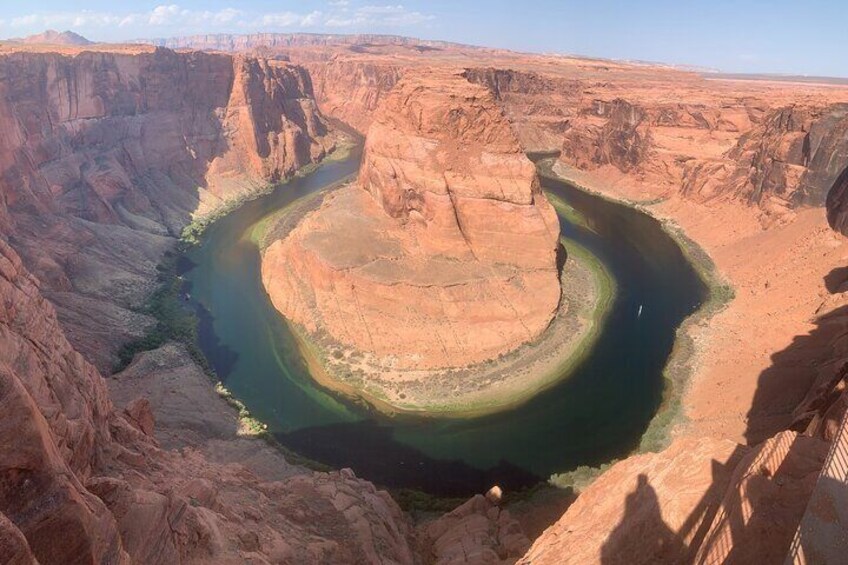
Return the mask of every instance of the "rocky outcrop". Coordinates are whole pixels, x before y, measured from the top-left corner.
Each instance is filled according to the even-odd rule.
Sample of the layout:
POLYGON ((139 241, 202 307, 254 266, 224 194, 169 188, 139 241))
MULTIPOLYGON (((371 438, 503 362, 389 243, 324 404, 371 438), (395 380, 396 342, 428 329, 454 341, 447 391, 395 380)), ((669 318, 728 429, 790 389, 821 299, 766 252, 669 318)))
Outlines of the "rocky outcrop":
POLYGON ((705 183, 713 183, 713 188, 709 191, 719 196, 740 198, 754 205, 763 205, 770 198, 778 198, 792 206, 806 205, 821 206, 841 171, 841 165, 848 157, 848 144, 843 133, 848 126, 848 105, 836 104, 825 107, 791 106, 775 109, 766 114, 761 122, 741 136, 736 145, 723 156, 725 162, 718 171, 714 165, 705 167, 702 163, 688 166, 683 186, 683 194, 701 195, 705 183), (717 175, 720 186, 715 186, 717 179, 709 175, 717 175))
POLYGON ((614 465, 583 491, 560 519, 537 539, 520 563, 533 564, 600 563, 609 564, 690 563, 714 517, 735 466, 745 450, 732 442, 707 438, 687 438, 678 440, 661 453, 636 455, 614 465))
POLYGON ((793 536, 804 512, 828 450, 828 442, 786 431, 753 448, 735 446, 732 442, 707 438, 682 438, 660 453, 633 456, 613 466, 580 495, 559 521, 540 536, 522 559, 521 563, 723 563, 780 562, 788 553, 793 536))
POLYGON ((325 331, 337 342, 371 354, 392 367, 427 369, 462 366, 493 358, 539 336, 556 312, 560 294, 556 258, 559 229, 557 217, 542 193, 533 165, 523 154, 509 124, 489 91, 452 72, 430 72, 404 77, 385 100, 369 130, 359 181, 326 197, 320 209, 306 216, 291 234, 269 246, 263 257, 262 279, 277 309, 311 332, 325 331))
POLYGON ((465 70, 465 76, 471 81, 485 86, 491 90, 498 101, 503 105, 524 150, 530 152, 558 150, 562 144, 563 136, 570 126, 570 118, 575 109, 581 104, 582 91, 580 82, 571 78, 555 76, 538 72, 523 71, 510 68, 486 67, 471 67, 465 70))
POLYGON ((301 471, 287 480, 265 482, 241 465, 214 465, 195 450, 161 452, 152 438, 152 418, 146 401, 132 402, 124 415, 113 409, 102 377, 67 343, 51 305, 40 295, 37 281, 28 274, 16 254, 0 240, 0 401, 4 416, 0 434, 4 447, 0 454, 0 528, 4 562, 79 563, 131 563, 226 562, 248 559, 278 562, 412 562, 406 520, 390 497, 348 471, 318 474, 301 471))
POLYGON ((452 511, 437 519, 419 526, 418 531, 418 539, 422 549, 422 555, 426 562, 443 564, 454 563, 493 563, 512 564, 525 553, 530 545, 520 526, 506 509, 501 508, 481 495, 477 495, 452 511))
POLYGON ((560 151, 560 164, 593 174, 608 183, 637 183, 655 198, 678 194, 703 203, 716 199, 737 200, 770 213, 780 213, 803 206, 820 206, 842 170, 845 157, 845 91, 824 86, 801 88, 792 84, 722 82, 672 70, 613 64, 559 61, 555 64, 538 64, 535 71, 470 67, 467 76, 497 92, 527 151, 560 151), (661 92, 675 92, 673 100, 661 92))
POLYGON ((826 200, 827 216, 830 226, 844 235, 848 235, 848 166, 839 175, 828 193, 826 200))
POLYGON ((565 134, 565 139, 563 143, 562 158, 568 159, 582 169, 590 169, 605 165, 611 165, 626 173, 644 165, 652 151, 652 143, 646 113, 642 108, 633 105, 622 99, 616 99, 609 103, 599 100, 594 101, 591 108, 586 111, 594 118, 599 118, 604 121, 602 126, 590 126, 585 129, 570 128, 565 134))
POLYGON ((4 415, 0 434, 4 448, 0 456, 0 510, 26 539, 33 556, 41 562, 127 562, 114 519, 101 501, 86 490, 83 484, 94 472, 110 440, 109 427, 110 405, 102 379, 65 340, 50 306, 39 293, 36 281, 27 273, 13 250, 0 240, 0 295, 3 307, 0 311, 0 400, 4 415))
POLYGON ((247 57, 174 52, 164 49, 108 50, 104 48, 67 55, 14 51, 0 55, 0 120, 5 134, 0 142, 0 224, 31 271, 43 282, 45 294, 57 305, 60 317, 73 343, 103 370, 111 369, 117 345, 142 334, 152 321, 136 312, 150 290, 161 256, 191 219, 211 213, 228 203, 254 193, 322 157, 331 142, 313 99, 309 77, 301 67, 247 57))

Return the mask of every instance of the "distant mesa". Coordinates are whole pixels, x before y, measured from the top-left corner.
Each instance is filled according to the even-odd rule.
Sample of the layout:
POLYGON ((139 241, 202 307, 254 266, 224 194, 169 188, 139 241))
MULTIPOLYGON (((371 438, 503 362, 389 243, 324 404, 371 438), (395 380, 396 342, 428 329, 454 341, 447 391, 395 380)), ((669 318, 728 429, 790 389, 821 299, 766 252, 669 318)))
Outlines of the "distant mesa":
POLYGON ((68 30, 61 32, 53 30, 48 30, 41 33, 22 38, 16 38, 8 40, 11 42, 29 44, 45 44, 71 46, 87 46, 95 43, 82 36, 74 32, 68 30))

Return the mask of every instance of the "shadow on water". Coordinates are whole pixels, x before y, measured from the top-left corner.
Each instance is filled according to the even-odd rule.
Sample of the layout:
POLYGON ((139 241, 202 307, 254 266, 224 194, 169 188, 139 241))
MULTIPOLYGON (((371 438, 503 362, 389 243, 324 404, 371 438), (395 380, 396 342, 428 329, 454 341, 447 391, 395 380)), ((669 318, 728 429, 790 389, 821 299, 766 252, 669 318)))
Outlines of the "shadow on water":
MULTIPOLYGON (((198 319, 198 340, 203 346, 204 354, 218 379, 226 385, 229 376, 239 361, 239 353, 221 341, 214 331, 214 319, 209 310, 201 304, 195 303, 195 312, 198 319)), ((187 286, 187 292, 190 292, 191 287, 190 282, 187 286)))
POLYGON ((276 434, 276 438, 283 444, 299 453, 337 468, 351 466, 360 474, 379 484, 400 488, 414 489, 445 497, 465 497, 470 492, 484 492, 496 483, 509 491, 517 491, 537 484, 542 478, 504 460, 485 470, 475 468, 458 459, 451 460, 435 459, 416 449, 395 440, 391 428, 369 420, 352 424, 337 424, 303 429, 287 434, 276 434))

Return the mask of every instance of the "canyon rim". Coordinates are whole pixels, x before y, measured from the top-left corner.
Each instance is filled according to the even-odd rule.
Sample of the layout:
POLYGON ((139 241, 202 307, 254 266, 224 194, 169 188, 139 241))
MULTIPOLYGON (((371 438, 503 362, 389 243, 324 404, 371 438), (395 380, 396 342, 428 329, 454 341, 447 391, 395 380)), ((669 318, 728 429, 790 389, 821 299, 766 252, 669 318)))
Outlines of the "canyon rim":
MULTIPOLYGON (((527 53, 386 35, 216 34, 97 44, 71 31, 0 41, 0 405, 0 562, 22 563, 839 563, 846 548, 846 340, 848 272, 848 85, 844 80, 725 75, 657 64, 527 53), (710 283, 710 294, 676 330, 656 392, 644 405, 639 440, 612 458, 595 454, 521 494, 497 487, 466 500, 447 500, 377 484, 357 468, 333 469, 282 447, 280 438, 312 429, 269 429, 220 367, 252 361, 215 332, 219 320, 193 296, 185 251, 228 218, 254 205, 256 217, 234 249, 255 258, 254 286, 291 328, 316 382, 296 383, 339 409, 350 421, 320 421, 314 428, 328 436, 368 422, 355 393, 388 410, 435 413, 543 397, 549 386, 544 364, 520 365, 547 346, 552 366, 602 342, 618 297, 635 300, 629 318, 646 326, 658 312, 603 255, 574 243, 581 232, 603 238, 614 227, 545 187, 539 171, 577 190, 636 209, 664 228, 670 247, 710 283), (337 160, 362 138, 362 161, 355 176, 329 188, 294 194, 302 179, 337 160), (203 331, 221 356, 213 359, 198 338, 203 331), (540 170, 528 155, 547 158, 540 170), (288 193, 285 206, 266 208, 288 193)), ((381 413, 374 442, 344 446, 379 459, 403 432, 381 413)), ((464 461, 441 461, 439 481, 487 474, 464 461)), ((399 453, 409 467, 438 460, 438 445, 399 453)), ((625 392, 644 385, 636 362, 618 377, 625 392)), ((497 430, 495 416, 483 410, 460 418, 497 430)), ((217 299, 236 308, 249 301, 223 291, 217 299)), ((423 425, 460 426, 449 417, 423 425)), ((273 401, 278 389, 255 391, 273 401)))

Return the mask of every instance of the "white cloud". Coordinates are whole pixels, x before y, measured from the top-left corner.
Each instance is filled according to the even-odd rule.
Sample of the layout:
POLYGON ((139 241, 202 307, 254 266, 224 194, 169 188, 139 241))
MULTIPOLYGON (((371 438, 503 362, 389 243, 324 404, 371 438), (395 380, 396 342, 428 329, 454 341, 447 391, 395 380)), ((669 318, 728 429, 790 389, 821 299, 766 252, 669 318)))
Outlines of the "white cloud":
POLYGON ((322 13, 317 10, 308 14, 300 14, 292 12, 271 13, 261 16, 261 27, 266 28, 310 27, 314 26, 319 23, 322 13))
POLYGON ((299 12, 295 11, 255 12, 229 7, 217 10, 196 10, 185 8, 176 3, 163 3, 147 11, 126 12, 81 10, 75 11, 35 12, 0 21, 0 28, 6 29, 8 34, 22 35, 50 29, 71 29, 83 33, 90 33, 94 39, 129 39, 135 37, 146 37, 228 32, 263 31, 296 31, 300 29, 333 28, 361 31, 416 26, 433 20, 434 16, 408 9, 402 4, 376 4, 356 5, 349 0, 330 0, 326 11, 299 12))
POLYGON ((99 12, 85 11, 74 12, 35 13, 12 18, 8 24, 14 28, 24 28, 39 27, 43 28, 66 27, 102 27, 120 24, 120 18, 112 14, 99 12))
POLYGON ((339 28, 350 27, 380 26, 385 27, 401 27, 418 25, 435 19, 433 15, 424 14, 418 11, 408 11, 402 3, 394 5, 365 5, 342 14, 333 15, 324 22, 326 26, 339 28))

